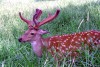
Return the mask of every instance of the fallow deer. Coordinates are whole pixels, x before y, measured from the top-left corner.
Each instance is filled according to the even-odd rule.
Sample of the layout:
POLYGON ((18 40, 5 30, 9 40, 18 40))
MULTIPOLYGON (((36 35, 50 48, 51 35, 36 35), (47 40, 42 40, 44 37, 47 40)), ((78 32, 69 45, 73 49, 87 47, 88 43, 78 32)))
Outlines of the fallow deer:
POLYGON ((57 17, 60 12, 60 10, 57 10, 54 15, 49 14, 48 17, 41 21, 38 21, 38 20, 42 13, 42 10, 38 9, 36 9, 36 11, 34 15, 33 14, 33 18, 32 20, 28 20, 24 18, 21 14, 20 12, 19 15, 21 19, 22 20, 27 23, 28 27, 28 30, 18 39, 20 43, 21 42, 30 42, 32 46, 32 48, 34 52, 38 57, 42 57, 42 51, 43 47, 47 48, 47 51, 51 53, 54 57, 55 54, 58 54, 58 56, 61 56, 66 54, 66 52, 69 52, 69 56, 70 55, 74 57, 78 56, 77 50, 82 48, 82 43, 86 44, 83 46, 87 45, 91 46, 92 43, 96 45, 100 45, 100 31, 93 30, 89 31, 76 33, 70 34, 60 35, 52 36, 47 38, 43 38, 42 35, 45 34, 49 33, 48 31, 40 29, 40 25, 41 26, 53 20, 57 17))

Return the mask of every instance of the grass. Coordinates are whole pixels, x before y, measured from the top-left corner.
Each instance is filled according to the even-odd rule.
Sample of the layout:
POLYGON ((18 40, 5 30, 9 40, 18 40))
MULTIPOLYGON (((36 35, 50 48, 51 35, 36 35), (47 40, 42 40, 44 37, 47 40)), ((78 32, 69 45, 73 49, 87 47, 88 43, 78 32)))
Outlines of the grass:
MULTIPOLYGON (((26 2, 23 2, 20 0, 17 2, 13 2, 9 0, 1 0, 0 3, 0 8, 1 6, 0 13, 0 50, 0 67, 37 67, 56 67, 57 65, 58 64, 54 62, 54 59, 50 54, 47 58, 45 50, 43 56, 43 57, 39 59, 39 58, 36 57, 32 51, 31 47, 29 43, 19 43, 18 40, 19 36, 21 36, 27 28, 27 25, 20 20, 18 14, 19 11, 23 12, 23 14, 25 17, 30 19, 32 15, 31 15, 35 9, 37 7, 42 9, 44 13, 43 14, 41 18, 42 19, 47 16, 48 11, 49 12, 54 13, 57 8, 58 10, 58 7, 61 11, 59 17, 57 18, 51 23, 46 24, 40 28, 47 30, 52 33, 43 36, 46 37, 56 35, 69 34, 71 33, 83 31, 95 29, 96 30, 100 30, 100 2, 95 0, 87 0, 81 1, 77 0, 67 1, 69 0, 63 1, 65 0, 59 1, 50 1, 32 2, 32 0, 26 0, 26 2), (50 4, 54 4, 55 5, 50 5, 50 4), (42 6, 41 4, 42 2, 42 6)), ((89 49, 90 48, 87 48, 83 50, 85 51, 80 51, 81 56, 76 59, 76 63, 72 65, 73 64, 68 61, 72 59, 70 58, 64 58, 62 62, 61 67, 100 67, 100 51, 97 47, 95 50, 94 48, 90 54, 89 49)))

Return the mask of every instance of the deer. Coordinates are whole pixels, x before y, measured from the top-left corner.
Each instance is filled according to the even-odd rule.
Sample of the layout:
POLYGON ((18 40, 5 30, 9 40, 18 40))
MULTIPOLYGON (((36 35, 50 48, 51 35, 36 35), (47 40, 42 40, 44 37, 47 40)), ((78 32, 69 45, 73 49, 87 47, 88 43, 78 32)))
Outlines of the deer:
POLYGON ((45 47, 48 52, 50 52, 53 57, 57 56, 56 55, 56 53, 59 57, 67 55, 66 54, 67 51, 69 53, 67 54, 73 57, 79 56, 78 55, 77 49, 78 51, 78 49, 82 49, 83 45, 82 47, 82 43, 84 43, 84 48, 87 44, 89 46, 93 46, 90 44, 93 44, 97 46, 100 45, 100 31, 95 30, 91 30, 87 31, 79 32, 71 34, 67 34, 59 35, 52 36, 45 38, 42 37, 42 35, 50 33, 46 30, 40 29, 40 25, 41 26, 47 23, 48 23, 56 18, 57 18, 58 14, 59 16, 60 11, 59 9, 57 10, 56 11, 54 14, 49 14, 47 18, 45 18, 41 21, 38 21, 42 13, 42 10, 38 9, 36 9, 36 11, 34 15, 33 16, 32 20, 28 20, 22 16, 21 12, 19 12, 19 15, 21 19, 22 20, 27 23, 28 27, 28 30, 26 31, 25 32, 18 40, 20 41, 18 42, 30 42, 34 53, 39 57, 42 57, 43 53, 43 51, 42 51, 44 48, 45 47))

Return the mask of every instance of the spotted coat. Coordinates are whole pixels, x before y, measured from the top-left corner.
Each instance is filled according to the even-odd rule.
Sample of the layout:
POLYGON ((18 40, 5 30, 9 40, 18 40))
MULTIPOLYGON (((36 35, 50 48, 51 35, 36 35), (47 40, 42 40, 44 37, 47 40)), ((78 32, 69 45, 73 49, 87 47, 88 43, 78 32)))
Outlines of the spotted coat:
POLYGON ((90 30, 92 31, 82 32, 71 34, 67 34, 60 36, 56 36, 50 37, 49 42, 48 51, 53 55, 55 55, 55 53, 59 53, 57 54, 61 56, 64 54, 66 54, 66 52, 72 52, 68 55, 74 56, 72 55, 77 56, 77 52, 78 48, 80 50, 82 47, 82 42, 84 45, 88 45, 91 46, 91 44, 95 44, 96 45, 100 44, 100 32, 94 30, 90 30))

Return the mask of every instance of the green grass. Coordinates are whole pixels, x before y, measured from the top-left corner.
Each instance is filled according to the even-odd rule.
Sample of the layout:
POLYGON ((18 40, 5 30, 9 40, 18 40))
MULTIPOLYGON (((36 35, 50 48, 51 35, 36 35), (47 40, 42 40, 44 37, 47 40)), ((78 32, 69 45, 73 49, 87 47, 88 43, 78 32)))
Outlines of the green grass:
MULTIPOLYGON (((12 2, 11 4, 4 2, 7 0, 3 0, 1 1, 0 2, 0 8, 1 6, 0 13, 0 67, 3 67, 4 64, 4 67, 56 67, 57 65, 58 64, 54 62, 54 59, 49 53, 48 57, 46 56, 47 52, 44 51, 43 56, 43 57, 39 59, 32 51, 31 47, 29 43, 19 43, 18 40, 19 36, 20 36, 25 32, 23 31, 27 30, 27 25, 21 21, 18 15, 19 10, 20 11, 24 13, 22 14, 27 18, 31 18, 32 15, 31 15, 35 9, 35 8, 40 7, 38 8, 42 7, 44 13, 43 14, 41 18, 42 19, 47 16, 48 11, 49 12, 54 13, 57 8, 59 8, 61 11, 58 17, 50 23, 46 24, 40 28, 47 30, 52 33, 45 35, 44 36, 44 37, 48 37, 49 36, 66 34, 83 31, 95 29, 93 30, 100 30, 100 2, 95 1, 95 2, 92 0, 88 0, 85 2, 78 2, 78 0, 66 1, 64 1, 62 0, 60 3, 58 2, 57 6, 53 8, 49 5, 44 2, 39 2, 35 2, 34 5, 33 5, 32 0, 29 0, 28 4, 23 2, 17 3, 16 2, 14 6, 12 2), (81 26, 80 24, 81 22, 82 22, 81 26), (41 3, 43 4, 41 5, 40 3, 41 3), (31 3, 32 5, 30 5, 31 3), (88 17, 89 15, 89 19, 88 17), (78 26, 80 25, 80 27, 78 26), (43 7, 44 6, 46 7, 43 7), (83 22, 82 21, 83 19, 83 22)), ((100 67, 100 50, 97 48, 93 49, 92 52, 89 52, 89 48, 84 49, 84 51, 80 51, 78 52, 82 55, 77 58, 76 59, 76 63, 72 65, 73 64, 68 61, 72 59, 70 58, 64 58, 62 62, 61 63, 61 67, 100 67)), ((50 3, 52 3, 51 0, 50 3)))

